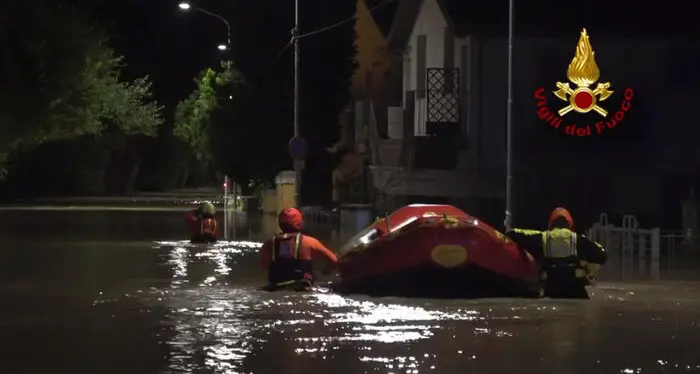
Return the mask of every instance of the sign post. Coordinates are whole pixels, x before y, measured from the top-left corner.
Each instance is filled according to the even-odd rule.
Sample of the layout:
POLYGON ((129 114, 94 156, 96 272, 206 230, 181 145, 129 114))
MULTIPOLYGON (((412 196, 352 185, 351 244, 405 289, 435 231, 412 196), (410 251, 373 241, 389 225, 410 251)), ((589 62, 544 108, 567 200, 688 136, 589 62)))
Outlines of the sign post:
POLYGON ((228 200, 228 203, 233 205, 233 208, 227 212, 231 215, 229 220, 229 224, 231 227, 231 240, 236 240, 236 233, 238 218, 239 210, 238 206, 239 196, 239 187, 237 183, 229 180, 231 184, 232 198, 228 200))
POLYGON ((224 222, 224 240, 228 240, 228 176, 224 176, 224 181, 223 185, 224 189, 223 202, 224 208, 223 206, 224 222))

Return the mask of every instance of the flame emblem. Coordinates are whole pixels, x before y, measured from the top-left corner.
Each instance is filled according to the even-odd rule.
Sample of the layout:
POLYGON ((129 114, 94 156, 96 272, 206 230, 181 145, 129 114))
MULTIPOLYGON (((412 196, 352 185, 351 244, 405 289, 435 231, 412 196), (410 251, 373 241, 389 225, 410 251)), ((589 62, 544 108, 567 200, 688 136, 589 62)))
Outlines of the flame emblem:
POLYGON ((570 104, 557 111, 561 117, 573 110, 579 113, 587 113, 592 110, 598 113, 603 117, 607 117, 607 111, 597 104, 603 101, 610 97, 615 91, 609 90, 610 86, 610 82, 598 83, 594 90, 589 87, 597 82, 600 76, 600 72, 594 57, 595 52, 593 50, 585 27, 581 33, 576 49, 575 55, 568 68, 567 75, 568 80, 576 86, 573 90, 568 83, 557 82, 555 86, 559 89, 553 92, 557 97, 570 104))

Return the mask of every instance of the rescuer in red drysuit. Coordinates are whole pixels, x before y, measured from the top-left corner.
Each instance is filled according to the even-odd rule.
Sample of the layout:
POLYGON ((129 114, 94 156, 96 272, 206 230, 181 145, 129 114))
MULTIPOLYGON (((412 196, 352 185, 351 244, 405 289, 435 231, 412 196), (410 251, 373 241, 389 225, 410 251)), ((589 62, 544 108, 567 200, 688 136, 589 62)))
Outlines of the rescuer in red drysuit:
POLYGON ((282 232, 264 243, 260 252, 260 265, 263 270, 268 270, 268 285, 265 289, 272 290, 289 287, 296 290, 308 290, 313 284, 315 279, 311 260, 321 259, 328 265, 323 272, 330 272, 331 268, 336 266, 338 262, 337 256, 317 239, 301 233, 303 226, 302 212, 295 208, 287 208, 279 214, 278 222, 282 232))
POLYGON ((514 229, 505 234, 526 250, 541 264, 541 277, 545 296, 556 298, 589 298, 585 286, 595 282, 595 274, 607 260, 607 253, 601 245, 573 231, 574 221, 570 213, 564 208, 558 207, 552 211, 549 218, 548 231, 543 231, 520 229, 514 229))
POLYGON ((204 202, 196 208, 190 211, 186 214, 185 219, 190 230, 191 240, 192 243, 213 243, 217 241, 219 236, 218 225, 215 216, 215 208, 213 204, 209 202, 204 202))

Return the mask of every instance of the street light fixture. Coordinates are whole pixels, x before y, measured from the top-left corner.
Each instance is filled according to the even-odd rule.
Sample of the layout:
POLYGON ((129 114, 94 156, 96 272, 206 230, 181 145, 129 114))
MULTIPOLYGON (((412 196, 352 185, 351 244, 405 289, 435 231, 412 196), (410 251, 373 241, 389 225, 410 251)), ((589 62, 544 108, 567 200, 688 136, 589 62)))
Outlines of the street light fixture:
POLYGON ((178 5, 179 8, 184 11, 188 11, 191 9, 195 10, 210 16, 216 18, 225 24, 227 31, 227 35, 226 44, 221 44, 216 47, 220 50, 223 51, 230 49, 231 39, 231 30, 229 22, 223 17, 217 14, 202 8, 193 6, 188 2, 180 2, 178 5))
MULTIPOLYGON (((300 28, 300 14, 299 0, 294 0, 294 27, 292 30, 292 42, 294 46, 294 135, 293 139, 301 139, 300 128, 300 102, 299 98, 300 94, 299 87, 299 40, 301 36, 299 32, 300 28)), ((230 24, 226 19, 219 15, 202 8, 194 7, 189 2, 180 2, 178 5, 181 10, 186 11, 193 9, 218 19, 224 23, 227 29, 227 43, 218 45, 218 49, 222 51, 230 49, 231 43, 230 39, 231 35, 230 24)), ((299 206, 299 199, 301 187, 302 171, 302 161, 294 159, 295 183, 295 192, 294 196, 295 206, 299 206)), ((232 100, 234 98, 230 95, 228 99, 232 100)))

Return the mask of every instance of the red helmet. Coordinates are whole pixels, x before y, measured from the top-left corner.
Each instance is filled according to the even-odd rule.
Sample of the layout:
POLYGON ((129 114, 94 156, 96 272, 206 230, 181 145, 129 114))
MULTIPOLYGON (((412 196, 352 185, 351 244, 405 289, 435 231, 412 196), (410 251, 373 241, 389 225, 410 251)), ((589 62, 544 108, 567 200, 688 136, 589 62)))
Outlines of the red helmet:
POLYGON ((303 219, 302 214, 297 208, 292 207, 284 209, 280 214, 278 218, 278 222, 280 229, 284 232, 296 232, 301 230, 303 226, 303 219))
POLYGON ((574 221, 570 212, 566 209, 562 207, 557 207, 550 214, 548 227, 551 228, 556 221, 562 219, 568 224, 568 229, 573 229, 574 225, 574 221))

